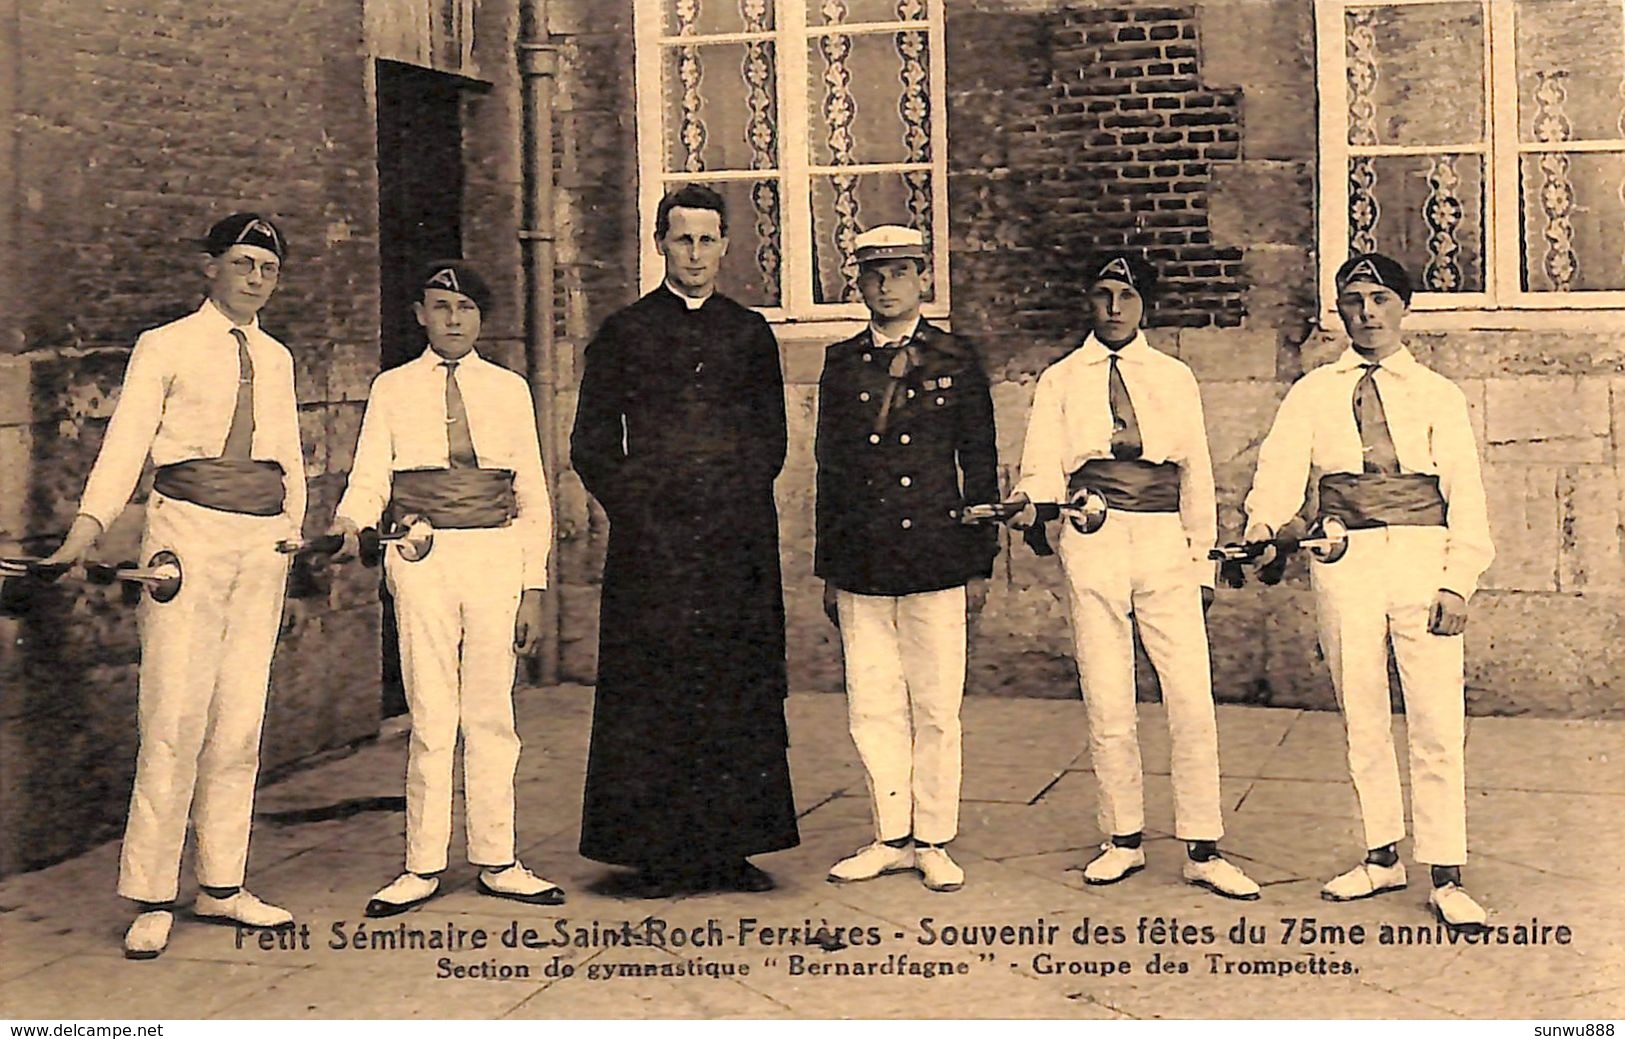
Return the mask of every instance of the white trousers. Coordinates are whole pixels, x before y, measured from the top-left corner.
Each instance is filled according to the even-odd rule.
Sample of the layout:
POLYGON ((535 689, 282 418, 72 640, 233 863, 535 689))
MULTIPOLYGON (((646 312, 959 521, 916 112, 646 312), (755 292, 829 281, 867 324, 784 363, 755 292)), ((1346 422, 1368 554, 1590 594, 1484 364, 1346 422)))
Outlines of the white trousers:
POLYGON ((141 650, 138 702, 139 752, 120 864, 118 894, 139 901, 160 902, 174 900, 189 814, 197 836, 197 880, 206 887, 238 887, 244 880, 270 666, 281 621, 289 558, 274 550, 284 520, 214 510, 154 493, 148 503, 140 563, 145 565, 155 552, 170 550, 180 559, 183 572, 181 592, 166 604, 144 595, 137 613, 141 650))
POLYGON ((1464 770, 1465 744, 1463 636, 1436 636, 1427 631, 1428 616, 1442 578, 1446 532, 1443 527, 1398 527, 1351 532, 1347 554, 1335 564, 1311 564, 1320 638, 1346 725, 1349 769, 1360 803, 1367 846, 1374 849, 1405 837, 1404 809, 1393 737, 1389 689, 1388 646, 1391 640, 1405 702, 1410 759, 1416 860, 1428 865, 1461 865, 1466 857, 1464 770))
POLYGON ((522 745, 515 728, 512 698, 516 663, 514 630, 521 594, 521 547, 513 528, 436 531, 432 552, 419 562, 406 562, 392 546, 386 550, 386 574, 395 599, 403 678, 412 724, 406 779, 406 869, 416 873, 434 873, 446 868, 452 821, 453 764, 459 729, 462 733, 467 855, 470 862, 484 866, 506 865, 515 859, 514 777, 522 745))
POLYGON ((1098 824, 1107 835, 1128 835, 1144 830, 1142 762, 1137 734, 1134 625, 1158 676, 1170 728, 1171 768, 1176 834, 1182 840, 1218 840, 1222 835, 1217 737, 1208 646, 1199 585, 1191 577, 1190 550, 1177 514, 1113 512, 1101 530, 1085 536, 1063 522, 1058 551, 1069 586, 1074 649, 1090 730, 1090 748, 1098 785, 1098 824))
POLYGON ((943 590, 895 597, 836 592, 845 667, 850 731, 866 773, 878 840, 895 840, 911 835, 926 843, 946 843, 957 835, 962 766, 962 735, 960 712, 965 680, 967 631, 965 587, 959 586, 943 590))

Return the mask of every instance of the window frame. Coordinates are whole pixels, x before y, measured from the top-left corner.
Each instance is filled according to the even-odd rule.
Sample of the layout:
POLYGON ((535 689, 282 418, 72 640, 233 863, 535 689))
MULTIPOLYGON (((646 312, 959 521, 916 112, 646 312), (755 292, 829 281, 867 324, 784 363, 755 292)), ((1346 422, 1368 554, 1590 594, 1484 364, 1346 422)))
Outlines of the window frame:
POLYGON ((1544 327, 1573 323, 1563 316, 1577 313, 1592 322, 1625 323, 1625 290, 1526 291, 1521 283, 1524 243, 1521 207, 1520 159, 1527 154, 1603 152, 1625 154, 1625 138, 1538 142, 1520 141, 1516 41, 1516 4, 1487 0, 1476 0, 1484 14, 1484 45, 1487 62, 1483 84, 1487 131, 1483 142, 1433 146, 1349 145, 1346 14, 1351 10, 1460 3, 1464 0, 1315 0, 1316 75, 1319 104, 1318 286, 1322 320, 1336 317, 1335 271, 1349 251, 1349 162, 1356 156, 1451 154, 1484 156, 1484 291, 1467 293, 1415 292, 1412 303, 1413 324, 1440 327, 1544 327))
MULTIPOLYGON (((814 303, 812 185, 815 178, 832 172, 858 174, 928 169, 931 176, 932 246, 935 298, 922 303, 922 316, 946 321, 950 310, 947 112, 943 0, 925 0, 925 17, 919 20, 857 23, 840 26, 810 24, 807 8, 818 0, 773 0, 774 27, 763 33, 737 32, 669 36, 664 34, 665 1, 634 3, 636 123, 639 184, 639 281, 643 292, 653 291, 663 280, 663 264, 652 235, 659 201, 670 183, 708 183, 773 179, 780 185, 780 305, 752 307, 775 325, 803 326, 809 334, 824 327, 842 330, 868 318, 867 308, 860 302, 814 303), (839 167, 812 164, 809 146, 809 44, 818 37, 839 32, 849 36, 894 34, 905 31, 926 32, 929 55, 926 90, 931 102, 928 163, 856 163, 839 167), (746 42, 771 39, 775 52, 778 165, 769 169, 666 173, 663 59, 667 47, 746 42)), ((731 222, 738 223, 742 214, 730 213, 731 222)))

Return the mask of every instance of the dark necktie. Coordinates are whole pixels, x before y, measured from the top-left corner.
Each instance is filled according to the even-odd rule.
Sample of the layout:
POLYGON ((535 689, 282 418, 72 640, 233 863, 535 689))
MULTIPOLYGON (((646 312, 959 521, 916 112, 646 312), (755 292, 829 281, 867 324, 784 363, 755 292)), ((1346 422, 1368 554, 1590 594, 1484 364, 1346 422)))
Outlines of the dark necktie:
POLYGON ((1361 364, 1364 373, 1355 385, 1353 396, 1353 410, 1355 422, 1362 444, 1363 472, 1377 474, 1400 474, 1399 462, 1375 378, 1379 365, 1375 363, 1361 364))
POLYGON ((471 437, 467 413, 456 376, 457 361, 443 361, 440 365, 446 369, 446 416, 448 448, 448 464, 450 468, 473 468, 479 466, 471 437))
POLYGON ((1127 388, 1119 367, 1119 357, 1117 351, 1111 351, 1109 361, 1108 387, 1109 393, 1109 405, 1112 418, 1111 451, 1113 457, 1122 460, 1139 459, 1143 452, 1143 444, 1134 408, 1127 388))
POLYGON ((888 370, 890 381, 885 389, 874 430, 875 434, 882 435, 886 432, 889 416, 896 403, 897 396, 903 392, 903 384, 908 375, 920 362, 919 349, 913 345, 908 335, 891 345, 896 351, 891 360, 888 370))
POLYGON ((221 458, 251 460, 254 426, 254 370, 245 335, 241 329, 231 328, 231 334, 236 341, 239 365, 239 376, 234 411, 221 458))

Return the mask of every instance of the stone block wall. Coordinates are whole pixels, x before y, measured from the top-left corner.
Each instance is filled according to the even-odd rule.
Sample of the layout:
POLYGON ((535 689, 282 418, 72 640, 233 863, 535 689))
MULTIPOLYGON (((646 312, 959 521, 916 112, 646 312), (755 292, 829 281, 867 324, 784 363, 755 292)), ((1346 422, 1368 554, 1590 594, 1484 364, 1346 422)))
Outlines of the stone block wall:
MULTIPOLYGON (((947 0, 946 21, 953 327, 978 341, 994 387, 1002 465, 1013 476, 1037 373, 1082 339, 1081 264, 1089 249, 1129 244, 1148 249, 1168 276, 1148 337, 1198 375, 1219 491, 1221 535, 1234 535, 1261 441, 1290 382, 1343 347, 1340 331, 1319 328, 1316 294, 1317 123, 1312 6, 1302 0, 947 0)), ((1618 336, 1578 329, 1546 332, 1442 331, 1413 334, 1417 355, 1464 387, 1480 438, 1500 556, 1477 597, 1469 633, 1469 699, 1474 712, 1606 717, 1620 713, 1605 690, 1622 675, 1614 630, 1621 603, 1622 380, 1618 336)), ((577 351, 606 313, 636 295, 637 227, 630 3, 554 3, 554 31, 572 34, 560 83, 561 340, 577 351)), ((1300 562, 1277 589, 1222 590, 1210 617, 1217 694, 1225 701, 1333 708, 1316 640, 1307 578, 1300 562)), ((972 644, 972 693, 1076 697, 1059 568, 1007 544, 972 644)), ((792 685, 804 689, 840 689, 839 644, 821 612, 811 571, 812 432, 823 343, 786 329, 783 339, 791 456, 778 485, 792 685)), ((606 523, 566 472, 561 494, 565 677, 590 681, 595 667, 597 582, 606 523)), ((572 400, 564 393, 556 425, 567 436, 572 400)), ((1155 677, 1141 659, 1142 689, 1155 696, 1155 677)))
MULTIPOLYGON (((555 0, 549 6, 549 29, 559 47, 560 66, 554 104, 555 218, 557 222, 555 368, 559 388, 551 426, 562 462, 568 459, 568 439, 574 420, 580 355, 605 317, 639 296, 637 257, 640 229, 635 188, 638 173, 633 90, 633 9, 631 0, 555 0)), ((591 682, 596 674, 600 580, 609 522, 572 471, 560 469, 555 506, 559 535, 560 676, 564 681, 591 682)))
MULTIPOLYGON (((1194 328, 1181 307, 1152 312, 1151 343, 1187 361, 1199 379, 1220 497, 1220 536, 1236 534, 1259 444, 1290 381, 1343 349, 1342 331, 1319 328, 1315 295, 1316 88, 1311 6, 1291 0, 1205 0, 1180 6, 1101 0, 971 0, 948 6, 951 196, 955 328, 980 340, 995 379, 1002 461, 1014 468, 1037 373, 1086 331, 1073 252, 1118 242, 1121 230, 1096 213, 1074 220, 1089 204, 1086 190, 1034 202, 1035 185, 1087 176, 1052 168, 1088 169, 1105 153, 1125 170, 1145 165, 1121 134, 1157 128, 1117 126, 1113 143, 1088 118, 1142 92, 1182 99, 1150 113, 1188 111, 1192 98, 1209 97, 1240 131, 1234 152, 1206 151, 1206 171, 1179 212, 1203 213, 1212 251, 1239 257, 1238 270, 1206 268, 1222 297, 1202 299, 1213 319, 1194 328), (1158 26, 1164 45, 1195 48, 1173 83, 1152 74, 1151 32, 1137 39, 1140 25, 1158 26), (1239 285, 1238 310, 1222 294, 1239 285), (1035 307, 1034 300, 1062 300, 1060 308, 1035 307)), ((1617 645, 1625 478, 1618 336, 1599 326, 1546 331, 1414 331, 1407 337, 1418 358, 1457 382, 1468 397, 1483 459, 1498 557, 1475 597, 1468 635, 1468 699, 1472 712, 1597 717, 1621 713, 1609 690, 1624 674, 1617 645)), ((1225 701, 1332 708, 1331 690, 1315 640, 1312 604, 1301 562, 1279 589, 1222 590, 1209 618, 1217 696, 1225 701)), ((1018 543, 992 596, 974 654, 980 690, 1031 695, 1076 695, 1056 566, 1031 559, 1018 543)), ((1182 187, 1170 164, 1136 180, 1155 198, 1170 197, 1182 187)), ((1148 223, 1130 230, 1129 239, 1158 255, 1157 230, 1148 223)), ((1141 660, 1144 696, 1154 695, 1154 680, 1141 660)))
MULTIPOLYGON (((8 215, 0 246, 0 278, 8 304, 0 314, 0 552, 52 548, 70 521, 114 404, 130 346, 139 332, 196 308, 203 295, 195 244, 212 221, 238 207, 255 207, 277 218, 291 242, 286 274, 262 321, 293 352, 313 525, 325 524, 347 469, 369 380, 377 369, 377 248, 374 132, 360 6, 305 0, 220 10, 174 1, 94 4, 47 0, 15 13, 15 53, 29 58, 6 73, 3 137, 8 215)), ((0 874, 50 862, 120 830, 134 763, 136 638, 132 612, 109 593, 65 585, 35 599, 24 616, 0 619, 0 874)), ((376 732, 378 723, 378 608, 375 592, 350 580, 320 598, 290 602, 274 672, 263 759, 267 770, 376 732)), ((110 560, 135 557, 146 484, 97 553, 110 560)))

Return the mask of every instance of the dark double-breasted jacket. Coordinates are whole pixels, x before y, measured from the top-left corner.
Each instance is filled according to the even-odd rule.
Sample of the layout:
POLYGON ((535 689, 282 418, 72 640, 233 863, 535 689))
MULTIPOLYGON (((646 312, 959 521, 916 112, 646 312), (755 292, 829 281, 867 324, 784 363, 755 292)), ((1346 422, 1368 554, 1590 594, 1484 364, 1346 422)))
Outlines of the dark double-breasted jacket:
POLYGON ((999 547, 996 527, 962 525, 960 518, 965 505, 998 501, 997 451, 993 408, 987 380, 971 344, 921 320, 912 339, 916 363, 898 380, 884 423, 879 420, 899 347, 876 348, 870 330, 828 347, 820 385, 816 440, 817 480, 815 573, 838 589, 863 594, 895 596, 946 589, 989 575, 999 547))

